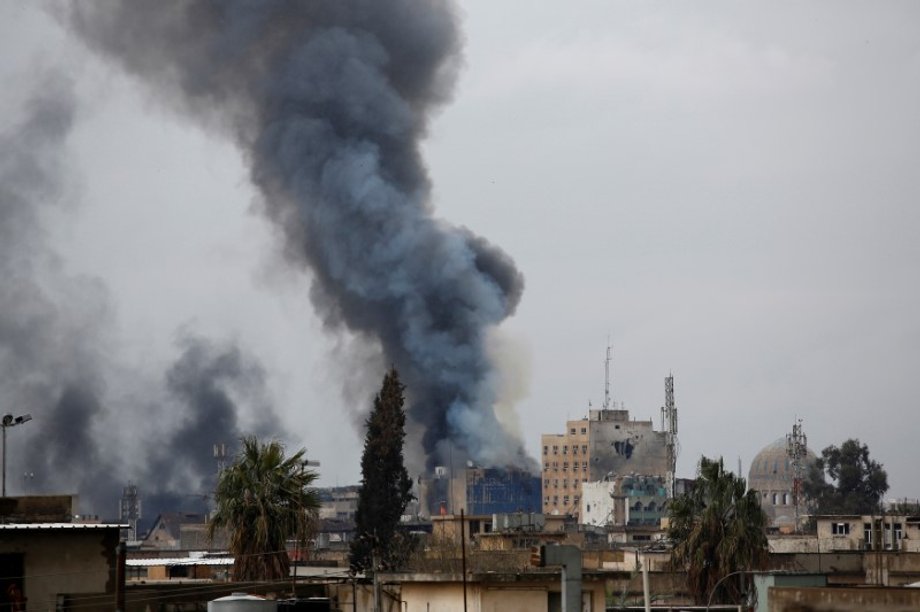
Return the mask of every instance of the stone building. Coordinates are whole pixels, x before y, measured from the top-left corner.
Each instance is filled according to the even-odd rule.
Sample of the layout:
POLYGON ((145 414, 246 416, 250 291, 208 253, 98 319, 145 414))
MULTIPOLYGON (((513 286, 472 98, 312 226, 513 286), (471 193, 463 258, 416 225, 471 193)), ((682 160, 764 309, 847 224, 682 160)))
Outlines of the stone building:
POLYGON ((0 605, 3 609, 30 612, 79 608, 81 611, 112 610, 115 604, 117 547, 121 530, 128 527, 123 524, 30 523, 0 524, 0 605))

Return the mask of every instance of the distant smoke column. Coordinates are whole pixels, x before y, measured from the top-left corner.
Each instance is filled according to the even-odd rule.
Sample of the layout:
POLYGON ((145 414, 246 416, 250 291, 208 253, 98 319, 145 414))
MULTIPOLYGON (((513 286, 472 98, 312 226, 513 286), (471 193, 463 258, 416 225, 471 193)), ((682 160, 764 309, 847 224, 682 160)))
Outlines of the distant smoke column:
POLYGON ((0 413, 31 414, 35 419, 8 432, 7 493, 19 494, 19 477, 24 469, 33 477, 29 487, 33 493, 79 494, 79 510, 110 518, 123 485, 134 479, 152 520, 160 510, 207 508, 203 501, 213 489, 212 440, 234 446, 243 434, 238 420, 247 406, 257 410, 258 423, 245 429, 256 435, 278 437, 282 431, 266 396, 262 366, 231 343, 215 344, 186 332, 177 339, 181 354, 163 378, 169 395, 163 397, 159 385, 148 389, 145 377, 135 377, 122 366, 117 371, 123 385, 138 394, 130 399, 113 397, 109 390, 114 356, 109 343, 111 307, 107 290, 98 279, 66 274, 49 238, 53 224, 80 200, 67 188, 66 143, 73 127, 77 104, 69 78, 51 69, 39 79, 34 94, 27 99, 21 117, 10 114, 0 134, 0 413))
POLYGON ((51 71, 40 78, 23 117, 8 117, 0 138, 0 403, 4 412, 33 414, 34 420, 10 433, 7 472, 11 484, 19 480, 12 476, 22 468, 33 475, 32 489, 73 491, 78 487, 89 497, 107 486, 90 475, 104 463, 93 440, 93 424, 105 414, 98 397, 102 386, 95 349, 104 342, 100 328, 107 315, 107 294, 95 280, 64 275, 56 255, 47 243, 46 218, 69 203, 62 190, 62 153, 73 124, 75 105, 71 84, 62 74, 51 71))
POLYGON ((459 40, 452 3, 421 0, 324 0, 289 2, 140 3, 74 3, 70 23, 93 46, 115 57, 129 70, 152 82, 153 90, 210 125, 229 129, 251 162, 252 179, 265 195, 267 213, 285 230, 289 252, 308 261, 315 273, 313 301, 329 326, 344 326, 380 340, 387 360, 396 366, 409 389, 411 419, 424 430, 422 442, 429 463, 468 457, 483 464, 530 466, 521 442, 504 429, 494 415, 493 366, 485 354, 485 333, 515 311, 524 281, 507 255, 469 232, 434 219, 430 207, 430 185, 418 148, 431 109, 448 98, 458 60, 459 40))

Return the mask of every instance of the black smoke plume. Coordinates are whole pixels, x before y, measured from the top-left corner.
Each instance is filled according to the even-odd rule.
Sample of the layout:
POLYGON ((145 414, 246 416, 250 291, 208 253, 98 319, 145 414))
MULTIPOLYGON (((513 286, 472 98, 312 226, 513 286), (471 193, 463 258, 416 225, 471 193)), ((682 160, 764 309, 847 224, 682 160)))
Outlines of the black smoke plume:
POLYGON ((419 148, 431 111, 448 99, 459 62, 460 39, 454 5, 447 1, 419 0, 203 1, 195 2, 74 2, 64 19, 90 46, 149 83, 153 93, 177 110, 231 136, 249 161, 252 180, 262 193, 267 214, 284 230, 288 252, 313 268, 313 302, 329 327, 345 327, 380 343, 386 360, 397 367, 410 392, 410 415, 429 463, 469 458, 483 464, 529 466, 521 441, 503 427, 495 416, 494 368, 484 347, 487 332, 515 311, 524 281, 508 256, 485 240, 432 216, 431 187, 419 148))

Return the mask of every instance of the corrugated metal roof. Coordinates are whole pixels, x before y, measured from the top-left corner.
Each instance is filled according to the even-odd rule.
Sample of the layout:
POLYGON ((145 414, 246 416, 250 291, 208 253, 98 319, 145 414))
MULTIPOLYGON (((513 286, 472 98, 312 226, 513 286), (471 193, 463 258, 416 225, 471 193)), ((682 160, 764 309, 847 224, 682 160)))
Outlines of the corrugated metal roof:
POLYGON ((221 566, 232 565, 235 560, 231 557, 183 557, 179 558, 158 558, 126 559, 126 565, 130 567, 174 566, 194 565, 211 566, 221 566))
POLYGON ((18 530, 22 531, 35 530, 83 530, 106 529, 125 529, 130 528, 128 524, 75 523, 12 523, 4 524, 0 523, 0 530, 18 530))

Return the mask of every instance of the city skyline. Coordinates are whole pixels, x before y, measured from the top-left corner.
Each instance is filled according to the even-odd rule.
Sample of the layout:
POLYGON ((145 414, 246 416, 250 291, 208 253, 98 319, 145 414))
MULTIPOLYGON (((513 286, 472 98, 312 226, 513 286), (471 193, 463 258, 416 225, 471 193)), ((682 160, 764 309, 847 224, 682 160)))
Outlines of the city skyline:
MULTIPOLYGON (((678 477, 691 477, 700 455, 723 457, 746 472, 756 452, 790 432, 800 417, 813 452, 858 437, 888 472, 891 497, 920 497, 913 471, 920 420, 911 383, 920 364, 919 211, 914 202, 920 187, 914 166, 920 155, 920 22, 916 6, 817 3, 796 7, 712 3, 690 8, 591 2, 577 7, 467 2, 459 8, 465 56, 451 100, 433 115, 422 151, 432 180, 435 217, 472 230, 509 254, 525 277, 519 309, 490 338, 490 353, 499 367, 500 404, 532 457, 538 459, 540 438, 604 403, 604 350, 612 345, 612 397, 638 419, 651 419, 659 429, 665 377, 673 372, 680 420, 678 477)), ((354 334, 328 333, 310 305, 310 273, 286 261, 273 227, 262 217, 240 153, 229 142, 179 116, 141 84, 87 50, 67 29, 31 5, 0 8, 3 133, 20 124, 35 91, 47 91, 52 78, 69 82, 76 102, 73 125, 61 148, 61 202, 41 212, 44 266, 70 278, 86 278, 107 297, 100 306, 85 290, 61 291, 69 330, 94 312, 102 312, 105 393, 112 403, 137 406, 157 399, 159 379, 182 354, 178 333, 240 348, 239 373, 261 372, 262 390, 252 398, 240 389, 232 397, 248 407, 238 426, 280 436, 321 462, 319 485, 357 483, 362 421, 384 372, 379 350, 354 334), (263 406, 273 405, 277 424, 260 418, 263 406)), ((11 475, 33 467, 17 463, 16 452, 44 430, 38 409, 32 423, 9 434, 11 475)), ((119 423, 127 450, 145 423, 136 416, 110 415, 104 423, 119 423)))

